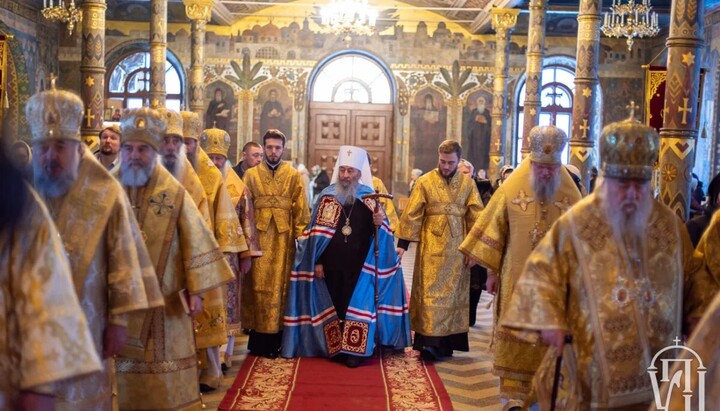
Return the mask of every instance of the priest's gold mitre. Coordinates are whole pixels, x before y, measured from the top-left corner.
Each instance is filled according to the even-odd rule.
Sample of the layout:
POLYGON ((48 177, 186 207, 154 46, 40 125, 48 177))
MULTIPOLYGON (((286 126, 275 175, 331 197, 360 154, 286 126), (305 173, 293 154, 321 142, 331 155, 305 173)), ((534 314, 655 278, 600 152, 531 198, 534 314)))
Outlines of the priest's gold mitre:
POLYGON ((221 155, 227 158, 227 154, 231 143, 230 137, 226 131, 216 128, 211 128, 203 131, 200 137, 200 147, 208 154, 214 154, 221 155))
POLYGON ((163 118, 167 125, 165 135, 176 135, 183 139, 183 120, 182 116, 178 112, 162 107, 157 109, 157 110, 163 118))
POLYGON ((51 139, 57 139, 77 141, 81 141, 81 135, 80 130, 83 118, 83 103, 79 96, 71 92, 62 90, 56 90, 53 84, 51 89, 43 91, 34 95, 28 100, 25 111, 33 142, 51 139))
POLYGON ((198 140, 202 131, 201 123, 199 115, 197 113, 188 111, 181 111, 181 113, 183 124, 183 134, 184 138, 190 138, 198 140))
POLYGON ((124 115, 120 124, 121 132, 121 142, 132 141, 138 141, 143 142, 151 146, 157 151, 164 140, 167 128, 165 117, 157 110, 145 107, 131 110, 124 115))
POLYGON ((653 175, 653 167, 658 160, 659 150, 659 137, 655 129, 641 123, 631 115, 628 119, 610 124, 603 128, 600 140, 600 151, 601 169, 604 177, 629 179, 650 180, 653 175))
POLYGON ((562 164, 562 154, 567 140, 567 136, 565 132, 559 128, 554 126, 537 126, 532 128, 529 134, 530 146, 530 152, 529 157, 532 162, 547 164, 562 164))

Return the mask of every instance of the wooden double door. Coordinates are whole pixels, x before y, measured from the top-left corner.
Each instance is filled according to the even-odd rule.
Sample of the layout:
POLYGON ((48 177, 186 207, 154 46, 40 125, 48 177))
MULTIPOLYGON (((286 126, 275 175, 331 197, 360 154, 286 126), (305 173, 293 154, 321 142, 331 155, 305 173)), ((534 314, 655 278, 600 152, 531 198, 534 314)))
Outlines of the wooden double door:
POLYGON ((392 182, 392 160, 393 156, 392 133, 393 104, 328 103, 312 102, 310 106, 310 129, 307 167, 317 164, 326 168, 331 179, 340 146, 351 145, 365 149, 372 158, 372 169, 373 175, 383 180, 390 191, 392 182))

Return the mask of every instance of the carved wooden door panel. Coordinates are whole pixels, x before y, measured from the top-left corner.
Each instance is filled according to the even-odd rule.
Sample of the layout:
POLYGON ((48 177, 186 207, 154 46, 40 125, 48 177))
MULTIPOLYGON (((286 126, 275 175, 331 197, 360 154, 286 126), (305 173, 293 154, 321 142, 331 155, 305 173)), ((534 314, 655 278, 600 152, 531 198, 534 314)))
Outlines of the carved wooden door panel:
POLYGON ((393 106, 389 104, 324 103, 313 102, 310 106, 310 129, 307 166, 310 167, 316 164, 326 167, 330 178, 336 161, 339 147, 343 145, 354 145, 367 150, 372 159, 372 169, 373 175, 381 178, 390 190, 392 171, 392 122, 393 106))

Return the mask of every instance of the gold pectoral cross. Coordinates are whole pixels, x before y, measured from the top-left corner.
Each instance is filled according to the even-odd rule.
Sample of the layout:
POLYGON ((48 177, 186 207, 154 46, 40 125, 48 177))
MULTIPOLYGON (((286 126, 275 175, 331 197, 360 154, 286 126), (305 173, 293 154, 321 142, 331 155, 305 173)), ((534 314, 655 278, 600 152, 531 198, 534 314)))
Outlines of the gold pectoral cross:
POLYGON ((534 228, 528 233, 530 234, 531 248, 534 249, 539 242, 540 242, 546 233, 546 230, 541 230, 538 223, 536 223, 534 228))

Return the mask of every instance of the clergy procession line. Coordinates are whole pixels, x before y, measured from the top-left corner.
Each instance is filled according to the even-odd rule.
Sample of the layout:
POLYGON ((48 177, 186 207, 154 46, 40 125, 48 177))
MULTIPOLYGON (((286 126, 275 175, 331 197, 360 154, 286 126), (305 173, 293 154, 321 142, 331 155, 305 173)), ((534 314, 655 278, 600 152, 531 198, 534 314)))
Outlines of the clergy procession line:
POLYGON ((79 138, 84 105, 77 95, 53 88, 31 97, 25 109, 32 134, 32 170, 14 168, 5 147, 0 150, 0 190, 11 195, 0 207, 0 271, 1 275, 0 346, 0 410, 189 410, 202 408, 201 391, 217 390, 233 353, 237 334, 247 332, 249 354, 268 358, 327 357, 355 369, 377 350, 415 349, 425 361, 439 361, 469 348, 468 336, 483 286, 494 296, 494 363, 503 409, 616 409, 683 409, 682 390, 705 386, 706 404, 720 404, 717 357, 718 343, 711 339, 714 318, 719 315, 720 217, 715 216, 695 250, 681 221, 652 195, 653 167, 659 152, 658 134, 631 117, 604 127, 600 140, 600 180, 589 195, 560 160, 568 137, 555 126, 537 126, 529 133, 530 153, 515 169, 503 167, 497 187, 475 177, 458 141, 446 140, 438 148, 438 166, 415 180, 406 206, 399 217, 382 181, 372 176, 370 155, 361 147, 340 146, 329 186, 312 197, 300 172, 282 160, 287 138, 278 130, 267 130, 260 143, 247 143, 242 162, 233 168, 228 161, 229 135, 216 127, 203 130, 197 113, 145 108, 129 110, 117 124, 101 130, 101 151, 93 156, 79 138), (647 372, 654 355, 683 335, 707 360, 709 382, 695 372, 686 380, 691 386, 665 386, 660 396, 655 376, 647 372), (418 245, 410 294, 403 279, 401 260, 411 241, 418 245), (21 181, 32 174, 33 188, 21 181), (670 399, 670 408, 657 398, 670 399))

